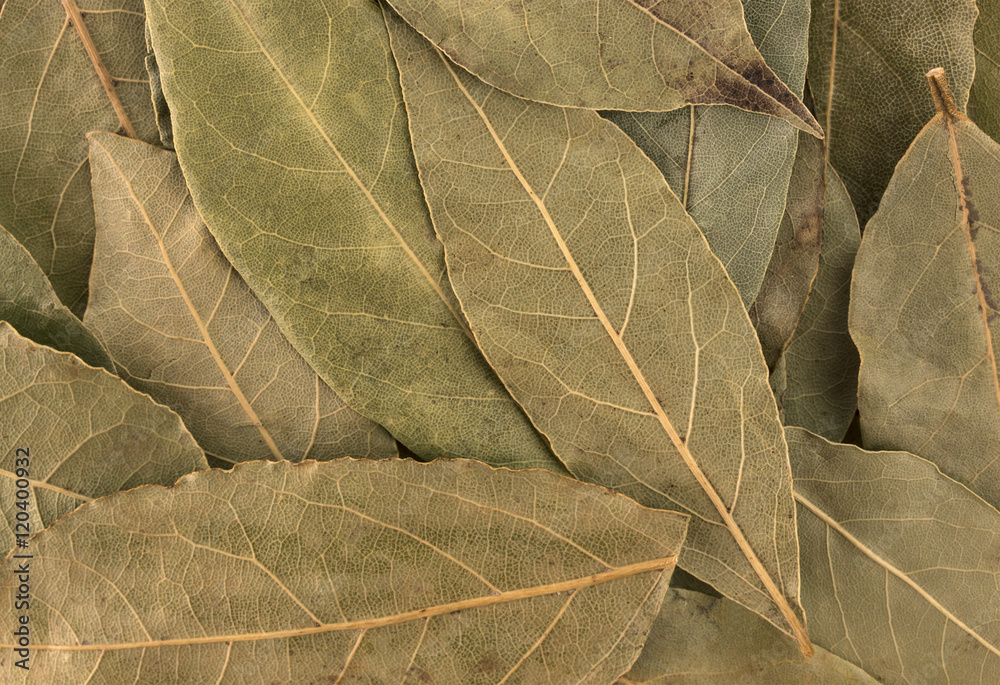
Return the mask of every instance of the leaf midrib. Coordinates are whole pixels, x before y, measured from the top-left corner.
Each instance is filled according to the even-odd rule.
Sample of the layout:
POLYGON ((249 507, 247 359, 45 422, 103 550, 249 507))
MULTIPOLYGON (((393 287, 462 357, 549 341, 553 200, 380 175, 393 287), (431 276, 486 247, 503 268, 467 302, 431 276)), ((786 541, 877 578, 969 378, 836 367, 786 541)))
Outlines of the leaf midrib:
POLYGON ((273 456, 280 460, 285 458, 239 386, 215 345, 212 336, 197 310, 172 262, 162 238, 148 214, 144 204, 135 191, 130 180, 114 158, 95 136, 90 138, 94 145, 99 146, 110 164, 124 183, 134 204, 141 214, 145 223, 156 242, 164 263, 188 311, 196 325, 206 347, 231 391, 244 412, 258 430, 273 456))
POLYGON ((466 89, 446 57, 435 47, 435 52, 451 75, 457 87, 477 113, 513 173, 540 213, 568 266, 591 307, 654 411, 659 422, 685 463, 715 507, 727 528, 788 624, 804 654, 813 652, 804 626, 759 559, 725 504, 704 473, 662 407, 621 337, 611 323, 585 278, 543 201, 523 175, 483 110, 466 89))
MULTIPOLYGON (((465 610, 490 606, 543 596, 575 591, 649 572, 662 572, 675 567, 677 556, 670 556, 614 568, 609 571, 559 582, 482 596, 375 618, 324 624, 302 628, 252 633, 218 635, 190 638, 181 638, 122 643, 62 645, 32 644, 32 649, 66 651, 94 651, 135 649, 229 642, 280 639, 338 631, 368 630, 418 620, 465 610)), ((0 647, 8 649, 16 647, 8 644, 0 647)))

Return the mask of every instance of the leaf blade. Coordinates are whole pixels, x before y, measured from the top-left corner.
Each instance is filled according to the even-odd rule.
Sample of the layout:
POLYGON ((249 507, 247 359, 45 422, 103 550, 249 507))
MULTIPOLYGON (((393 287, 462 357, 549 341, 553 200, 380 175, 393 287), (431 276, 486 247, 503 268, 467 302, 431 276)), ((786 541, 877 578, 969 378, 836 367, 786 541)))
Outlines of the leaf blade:
MULTIPOLYGON (((778 485, 770 506, 790 514, 790 479, 780 427, 750 322, 743 316, 730 338, 745 337, 747 385, 761 412, 749 419, 753 456, 716 453, 720 446, 708 434, 694 438, 697 372, 690 346, 698 342, 694 330, 672 334, 682 340, 676 354, 695 367, 669 368, 674 354, 642 342, 651 318, 669 330, 663 311, 672 298, 684 300, 710 289, 720 311, 743 310, 734 286, 654 167, 613 126, 593 113, 522 101, 487 86, 452 65, 429 43, 387 11, 394 52, 400 68, 422 182, 447 255, 450 277, 485 355, 576 477, 616 488, 651 506, 681 506, 696 514, 685 555, 687 569, 750 606, 809 645, 794 607, 794 520, 770 510, 756 518, 776 523, 751 544, 746 537, 759 501, 749 494, 735 507, 739 484, 725 478, 726 462, 736 471, 762 469, 756 476, 778 485), (687 251, 698 256, 690 270, 704 287, 672 290, 667 277, 656 280, 657 265, 687 251), (577 181, 589 178, 593 169, 619 169, 619 174, 602 173, 576 187, 555 179, 563 171, 577 181), (740 572, 714 565, 709 546, 725 548, 726 562, 739 565, 740 572), (600 232, 611 225, 623 227, 616 248, 593 249, 613 237, 600 232), (477 182, 490 178, 490 202, 479 200, 477 182), (637 234, 657 243, 638 252, 637 234), (712 479, 725 481, 725 503, 712 479), (628 199, 634 192, 644 199, 631 207, 628 199), (689 423, 684 438, 677 420, 689 423), (518 143, 540 137, 539 146, 518 143), (672 386, 669 379, 680 374, 684 380, 672 386), (613 184, 622 184, 622 190, 602 191, 613 184), (608 445, 609 434, 624 444, 608 445), (766 548, 768 567, 760 558, 766 548)), ((672 279, 683 282, 684 264, 672 279)), ((727 392, 703 387, 703 394, 727 392)), ((717 401, 742 403, 740 397, 717 401)))

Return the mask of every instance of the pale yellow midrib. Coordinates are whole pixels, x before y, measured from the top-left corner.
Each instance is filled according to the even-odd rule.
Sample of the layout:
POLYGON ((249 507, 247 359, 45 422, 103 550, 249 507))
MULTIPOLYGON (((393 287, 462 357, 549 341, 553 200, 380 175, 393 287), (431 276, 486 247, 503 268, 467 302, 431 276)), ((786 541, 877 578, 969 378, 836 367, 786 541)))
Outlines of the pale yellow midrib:
POLYGON ((405 252, 453 316, 467 337, 472 338, 471 332, 467 327, 463 318, 454 308, 438 282, 432 276, 429 271, 415 253, 373 196, 370 189, 363 183, 354 170, 343 157, 311 109, 300 96, 272 57, 240 8, 234 0, 229 0, 230 4, 243 22, 248 32, 257 44, 261 52, 281 79, 288 91, 294 98, 331 151, 376 212, 381 220, 391 232, 405 252))
POLYGON ((991 644, 937 601, 932 595, 911 579, 902 571, 885 560, 864 544, 845 529, 835 520, 824 512, 820 507, 798 492, 793 490, 794 498, 830 528, 838 533, 858 549, 862 553, 888 572, 903 582, 915 591, 948 620, 964 631, 994 654, 1000 657, 1000 648, 991 644))
POLYGON ((964 184, 964 174, 962 169, 953 119, 946 111, 938 114, 942 119, 947 129, 949 136, 950 150, 962 217, 961 221, 969 250, 972 270, 974 276, 980 312, 985 338, 987 354, 990 363, 994 388, 994 395, 1000 411, 1000 377, 993 345, 988 312, 992 310, 987 303, 982 283, 982 277, 979 270, 974 240, 972 238, 967 201, 964 184))
POLYGON ((835 74, 836 68, 837 46, 839 27, 840 0, 834 0, 831 52, 828 77, 829 81, 828 86, 827 103, 825 121, 825 140, 824 151, 825 163, 829 164, 829 160, 831 143, 831 124, 833 103, 835 74))
POLYGON ((205 345, 220 371, 234 396, 247 416, 258 430, 273 456, 281 461, 285 458, 230 372, 214 343, 212 336, 203 322, 172 263, 162 239, 127 176, 110 153, 95 138, 91 138, 95 145, 100 146, 108 160, 122 180, 157 244, 167 269, 202 337, 205 345))
MULTIPOLYGON (((44 481, 39 481, 31 479, 27 479, 32 487, 36 487, 49 490, 86 502, 92 501, 92 498, 68 490, 44 481)), ((0 469, 0 476, 8 477, 13 480, 19 479, 15 474, 6 470, 0 469)))
POLYGON ((468 92, 448 61, 440 51, 434 48, 436 53, 450 73, 457 87, 476 111, 512 171, 541 214, 577 282, 608 335, 627 365, 634 378, 656 414, 658 420, 685 463, 715 507, 724 523, 785 619, 804 653, 811 655, 812 648, 806 629, 759 559, 733 518, 729 510, 696 461, 663 409, 627 347, 611 323, 590 287, 543 202, 523 175, 482 109, 468 92))
MULTIPOLYGON (((674 568, 677 556, 670 556, 626 565, 604 572, 560 582, 487 595, 376 618, 325 624, 303 628, 251 633, 218 635, 190 638, 180 638, 124 643, 62 645, 31 644, 33 649, 67 651, 95 651, 150 648, 159 647, 289 638, 338 631, 365 630, 398 624, 461 611, 584 589, 644 573, 659 572, 674 568)), ((12 649, 16 645, 0 643, 0 649, 12 649)))

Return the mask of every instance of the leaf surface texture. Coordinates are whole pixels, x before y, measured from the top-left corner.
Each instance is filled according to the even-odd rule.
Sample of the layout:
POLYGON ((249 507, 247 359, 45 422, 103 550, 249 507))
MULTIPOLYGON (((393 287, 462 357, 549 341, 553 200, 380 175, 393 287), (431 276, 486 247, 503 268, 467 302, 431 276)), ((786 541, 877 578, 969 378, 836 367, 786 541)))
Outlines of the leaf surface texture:
POLYGON ((808 644, 797 613, 797 551, 787 452, 756 338, 737 292, 696 227, 650 161, 617 128, 591 111, 558 108, 516 98, 484 84, 454 65, 393 13, 386 13, 412 126, 415 153, 434 222, 445 245, 450 277, 484 354, 575 476, 620 490, 650 507, 682 508, 693 515, 681 563, 688 571, 749 606, 808 644))
POLYGON ((739 0, 579 0, 567 4, 554 0, 514 3, 480 0, 388 0, 401 16, 457 63, 495 87, 523 98, 561 106, 640 111, 667 111, 689 104, 726 104, 779 117, 804 130, 821 135, 820 126, 796 96, 765 63, 748 32, 739 0))
MULTIPOLYGON (((603 114, 626 132, 660 169, 670 186, 705 235, 714 253, 721 259, 747 307, 754 302, 770 258, 782 218, 796 147, 797 131, 789 125, 773 118, 728 107, 691 106, 670 112, 607 112, 603 114)), ((809 0, 744 0, 747 27, 768 64, 796 94, 802 92, 808 57, 809 0)))
POLYGON ((446 278, 442 247, 434 234, 415 173, 397 75, 379 7, 367 0, 274 3, 264 0, 198 0, 181 4, 149 0, 148 15, 165 97, 170 107, 178 157, 195 203, 226 256, 273 315, 287 338, 350 407, 380 424, 422 458, 474 456, 492 464, 565 471, 475 348, 446 278), (290 24, 303 33, 289 33, 290 24))
POLYGON ((60 299, 79 316, 86 306, 86 293, 94 229, 85 134, 92 130, 117 130, 128 120, 131 134, 154 143, 158 139, 144 66, 144 14, 141 0, 63 0, 7 0, 0 14, 0 121, 5 122, 0 130, 0 223, 26 247, 49 278, 60 299), (104 83, 85 48, 90 43, 103 65, 104 83), (83 12, 82 30, 71 23, 66 7, 83 12), (121 106, 121 116, 116 111, 105 87, 110 84, 121 106))
POLYGON ((1000 504, 1000 377, 996 366, 1000 350, 1000 312, 993 294, 1000 293, 1000 198, 996 185, 1000 175, 1000 147, 957 110, 942 107, 917 138, 897 168, 878 213, 870 220, 857 256, 850 312, 850 331, 861 355, 858 402, 865 447, 906 450, 937 463, 945 474, 969 486, 993 504, 1000 504))
MULTIPOLYGON (((172 488, 144 488, 93 502, 34 539, 33 595, 40 600, 32 615, 37 647, 31 678, 79 676, 114 681, 256 684, 280 682, 608 683, 629 668, 662 601, 685 530, 686 516, 644 508, 620 495, 539 470, 515 472, 470 461, 344 460, 323 463, 249 462, 229 472, 212 470, 186 477, 172 488), (96 611, 110 620, 93 621, 96 611)), ((8 573, 0 592, 10 601, 13 588, 8 573)), ((7 619, 12 601, 0 613, 7 619)))
POLYGON ((132 385, 175 409, 183 418, 215 466, 256 459, 325 460, 346 456, 381 458, 396 456, 395 442, 385 430, 347 407, 291 346, 270 315, 223 256, 192 203, 174 153, 108 133, 90 135, 97 234, 89 304, 85 320, 113 356, 122 376, 132 385))
POLYGON ((5 550, 14 546, 15 515, 24 510, 16 508, 17 474, 17 447, 29 450, 30 467, 29 523, 32 535, 89 499, 146 484, 170 484, 191 471, 208 468, 203 454, 177 415, 103 369, 89 367, 73 355, 37 345, 21 336, 5 322, 0 322, 0 485, 5 523, 0 529, 0 544, 5 550))
POLYGON ((855 446, 833 444, 800 428, 786 429, 794 475, 802 556, 803 600, 810 617, 809 626, 816 643, 855 663, 883 683, 954 683, 986 685, 1000 680, 1000 631, 996 619, 995 601, 1000 571, 996 561, 1000 556, 1000 513, 962 485, 941 474, 933 463, 904 452, 867 452, 855 446))

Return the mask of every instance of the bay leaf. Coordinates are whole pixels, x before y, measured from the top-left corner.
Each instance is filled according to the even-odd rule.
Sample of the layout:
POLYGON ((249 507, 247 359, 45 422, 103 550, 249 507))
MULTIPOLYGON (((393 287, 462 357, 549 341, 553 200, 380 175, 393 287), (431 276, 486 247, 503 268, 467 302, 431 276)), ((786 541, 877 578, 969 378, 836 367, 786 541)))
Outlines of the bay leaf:
MULTIPOLYGON (((685 530, 686 516, 643 508, 625 497, 540 470, 515 472, 470 461, 342 460, 323 463, 251 462, 188 476, 169 489, 148 487, 94 501, 37 536, 33 541, 31 617, 33 657, 31 676, 11 673, 11 682, 100 681, 267 684, 275 682, 594 683, 608 683, 629 668, 660 606, 685 530)), ((11 626, 16 579, 4 574, 0 621, 11 626)))
POLYGON ((152 45, 148 24, 145 33, 147 52, 144 62, 150 85, 150 92, 161 146, 169 150, 174 150, 172 125, 169 107, 163 94, 159 68, 152 45))
POLYGON ((154 142, 157 136, 144 66, 144 20, 141 0, 62 0, 10 0, 0 11, 0 118, 5 124, 0 130, 0 223, 26 247, 49 278, 58 296, 76 315, 83 315, 94 231, 85 135, 89 130, 124 130, 131 136, 154 142))
POLYGON ((778 230, 775 246, 757 298, 749 309, 750 318, 756 328, 768 368, 773 368, 789 343, 796 330, 818 271, 824 228, 824 206, 826 193, 825 150, 822 141, 800 134, 783 218, 778 230))
MULTIPOLYGON (((707 238, 712 249, 726 267, 746 306, 753 304, 768 264, 782 216, 798 137, 796 129, 773 118, 729 107, 690 106, 670 112, 604 112, 604 116, 624 130, 659 168, 672 189, 707 238)), ((743 0, 748 30, 769 66, 798 95, 802 93, 808 57, 809 0, 743 0)))
POLYGON ((196 0, 182 4, 148 0, 148 18, 166 100, 170 107, 178 157, 195 204, 225 255, 268 309, 290 342, 351 408, 380 424, 422 458, 471 456, 496 465, 566 472, 475 347, 446 276, 442 246, 436 238, 416 176, 399 85, 379 7, 368 0, 343 1, 333 19, 324 5, 308 2, 196 0))
POLYGON ((97 229, 90 301, 84 321, 111 353, 122 377, 133 386, 174 409, 182 417, 214 467, 255 459, 326 460, 346 456, 382 458, 396 456, 395 441, 383 428, 347 407, 292 347, 264 307, 218 249, 191 200, 174 153, 110 133, 92 133, 90 159, 97 229))
POLYGON ((784 423, 805 428, 832 441, 842 441, 857 409, 859 355, 848 331, 848 318, 852 273, 861 237, 856 214, 848 192, 833 167, 828 165, 826 171, 826 192, 823 216, 823 240, 817 273, 794 334, 772 374, 772 389, 780 383, 781 389, 776 395, 784 423))
POLYGON ((823 132, 813 116, 765 62, 748 32, 739 0, 687 0, 668 2, 653 0, 581 0, 568 4, 553 0, 536 0, 530 4, 477 0, 387 0, 404 19, 460 65, 492 86, 525 99, 568 107, 641 111, 668 111, 690 104, 727 104, 780 118, 821 138, 823 132))
POLYGON ((975 63, 975 77, 971 88, 968 106, 968 114, 981 129, 995 140, 1000 139, 1000 106, 997 101, 997 94, 1000 90, 1000 5, 994 0, 978 0, 979 16, 975 25, 973 39, 976 56, 975 63))
POLYGON ((906 452, 868 452, 854 446, 831 443, 800 428, 787 428, 798 508, 802 566, 803 601, 809 613, 809 628, 817 644, 850 661, 884 683, 952 683, 988 685, 1000 681, 1000 627, 997 623, 1000 546, 1000 513, 962 485, 943 475, 932 463, 906 452))
POLYGON ((114 367, 109 357, 93 334, 60 302, 46 276, 25 248, 8 232, 0 225, 0 321, 5 321, 22 335, 36 343, 48 346, 61 351, 74 353, 87 363, 114 372, 114 367))
POLYGON ((96 497, 147 484, 169 485, 185 474, 208 467, 203 454, 176 414, 135 390, 104 369, 90 367, 73 355, 36 344, 18 334, 7 322, 0 322, 0 491, 5 523, 0 529, 0 546, 7 550, 14 546, 18 513, 28 512, 27 532, 33 535, 82 503, 96 497), (28 478, 28 488, 17 487, 18 478, 28 478), (28 468, 28 476, 18 474, 18 468, 28 468), (27 497, 17 497, 18 490, 29 492, 27 497), (27 502, 27 510, 16 506, 17 502, 27 502), (29 462, 17 461, 27 456, 29 462))
POLYGON ((857 255, 850 305, 850 331, 861 356, 858 401, 864 445, 870 449, 904 449, 936 463, 945 474, 969 486, 991 503, 1000 505, 1000 378, 996 367, 1000 349, 1000 312, 992 294, 1000 292, 1000 196, 994 188, 1000 175, 1000 147, 961 113, 948 92, 943 72, 935 69, 927 75, 938 111, 901 159, 878 212, 868 224, 857 255))
POLYGON ((700 233, 652 163, 615 126, 589 110, 559 108, 516 98, 490 87, 453 64, 390 10, 386 15, 409 115, 418 169, 436 227, 445 246, 449 276, 484 354, 572 473, 580 479, 615 488, 647 506, 682 509, 693 514, 681 564, 687 571, 768 618, 810 648, 797 603, 797 542, 786 447, 755 334, 735 289, 700 233))
POLYGON ((808 75, 816 100, 816 113, 827 135, 828 159, 839 172, 853 200, 862 227, 875 212, 895 166, 934 111, 925 93, 924 74, 933 67, 944 67, 951 79, 958 107, 965 108, 975 67, 972 37, 977 12, 975 0, 896 0, 887 3, 868 0, 812 0, 808 75))
POLYGON ((856 666, 819 647, 812 658, 804 660, 792 642, 782 633, 756 615, 730 600, 711 597, 700 593, 672 588, 667 594, 662 608, 651 628, 642 652, 630 671, 615 683, 623 685, 875 685, 876 681, 856 666))

